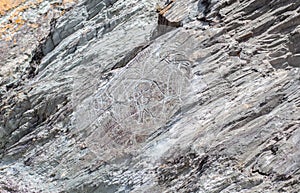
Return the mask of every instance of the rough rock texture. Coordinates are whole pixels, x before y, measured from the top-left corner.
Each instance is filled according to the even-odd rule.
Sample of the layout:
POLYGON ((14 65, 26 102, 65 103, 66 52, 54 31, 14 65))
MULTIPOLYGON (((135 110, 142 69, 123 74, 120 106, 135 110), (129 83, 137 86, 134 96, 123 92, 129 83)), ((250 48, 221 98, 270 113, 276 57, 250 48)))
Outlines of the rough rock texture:
MULTIPOLYGON (((0 75, 7 81, 1 82, 0 121, 0 192, 87 192, 105 193, 122 192, 252 192, 300 192, 300 26, 300 1, 288 0, 177 0, 167 5, 162 1, 130 0, 126 1, 110 0, 83 0, 53 22, 48 32, 39 34, 41 40, 39 46, 36 38, 30 49, 30 58, 22 65, 35 68, 26 76, 0 75), (156 13, 156 2, 160 7, 169 6, 165 12, 156 13), (10 86, 13 81, 22 82, 10 86)), ((7 55, 1 59, 1 68, 9 64, 7 55)))

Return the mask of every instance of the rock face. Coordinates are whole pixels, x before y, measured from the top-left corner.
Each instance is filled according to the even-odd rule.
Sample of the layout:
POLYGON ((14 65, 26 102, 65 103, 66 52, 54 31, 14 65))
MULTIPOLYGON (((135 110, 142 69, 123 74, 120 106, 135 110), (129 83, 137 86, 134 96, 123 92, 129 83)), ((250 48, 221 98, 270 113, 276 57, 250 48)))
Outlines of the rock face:
MULTIPOLYGON (((84 0, 63 9, 65 13, 47 20, 46 25, 33 32, 37 36, 26 48, 28 57, 22 61, 16 72, 1 74, 0 115, 0 192, 68 192, 72 193, 161 192, 300 192, 300 25, 300 1, 288 0, 198 0, 177 0, 168 4, 162 1, 130 0, 126 1, 110 0, 84 0), (164 12, 156 13, 156 2, 162 7, 169 6, 164 12)), ((19 64, 4 52, 1 58, 1 69, 14 68, 19 64)), ((7 53, 16 51, 14 47, 9 47, 7 53)), ((1 45, 8 44, 2 38, 1 45)), ((22 41, 19 46, 28 45, 22 41)), ((1 22, 8 18, 3 16, 1 22)))

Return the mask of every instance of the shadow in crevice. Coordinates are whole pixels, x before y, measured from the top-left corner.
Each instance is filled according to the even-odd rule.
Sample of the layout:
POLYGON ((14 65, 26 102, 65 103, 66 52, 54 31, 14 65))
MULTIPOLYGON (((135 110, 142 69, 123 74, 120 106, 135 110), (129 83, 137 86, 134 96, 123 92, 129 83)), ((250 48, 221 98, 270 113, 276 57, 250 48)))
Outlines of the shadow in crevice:
POLYGON ((177 28, 182 27, 182 21, 174 22, 169 21, 164 15, 159 14, 158 17, 158 24, 156 28, 152 33, 150 40, 153 40, 159 37, 160 36, 165 34, 177 28))

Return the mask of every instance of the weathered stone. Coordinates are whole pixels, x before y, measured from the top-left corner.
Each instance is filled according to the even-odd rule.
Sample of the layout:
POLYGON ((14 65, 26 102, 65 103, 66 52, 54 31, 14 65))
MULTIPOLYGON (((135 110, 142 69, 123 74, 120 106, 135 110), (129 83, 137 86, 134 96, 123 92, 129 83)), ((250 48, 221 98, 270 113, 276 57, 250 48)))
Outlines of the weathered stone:
MULTIPOLYGON (((0 192, 137 192, 299 192, 300 144, 300 72, 299 15, 300 3, 292 0, 265 0, 237 1, 193 0, 159 1, 161 9, 156 13, 156 2, 141 0, 120 1, 112 0, 99 1, 91 0, 82 0, 58 18, 40 29, 48 33, 42 33, 40 44, 35 39, 28 51, 27 63, 23 63, 24 74, 7 75, 5 65, 18 66, 13 57, 16 50, 12 47, 1 56, 0 133, 0 192)), ((38 8, 47 13, 50 9, 45 3, 38 8)), ((19 45, 27 43, 20 40, 19 45)))

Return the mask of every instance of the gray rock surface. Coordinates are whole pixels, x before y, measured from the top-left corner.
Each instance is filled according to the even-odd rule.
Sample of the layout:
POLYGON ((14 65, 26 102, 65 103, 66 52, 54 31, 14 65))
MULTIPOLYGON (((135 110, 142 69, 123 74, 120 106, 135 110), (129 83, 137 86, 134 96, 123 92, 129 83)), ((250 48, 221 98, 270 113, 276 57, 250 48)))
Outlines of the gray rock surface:
MULTIPOLYGON (((33 70, 10 75, 2 73, 0 109, 0 192, 68 192, 72 193, 155 192, 231 192, 300 192, 300 27, 300 1, 286 0, 198 0, 177 0, 167 5, 162 1, 130 0, 126 1, 110 0, 84 0, 78 2, 64 14, 40 29, 49 32, 40 34, 28 48, 29 58, 22 64, 25 68, 35 66, 33 70), (157 2, 164 12, 156 13, 157 2)), ((5 55, 1 60, 1 66, 7 65, 11 58, 5 55)))

